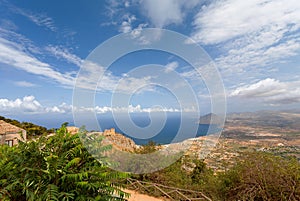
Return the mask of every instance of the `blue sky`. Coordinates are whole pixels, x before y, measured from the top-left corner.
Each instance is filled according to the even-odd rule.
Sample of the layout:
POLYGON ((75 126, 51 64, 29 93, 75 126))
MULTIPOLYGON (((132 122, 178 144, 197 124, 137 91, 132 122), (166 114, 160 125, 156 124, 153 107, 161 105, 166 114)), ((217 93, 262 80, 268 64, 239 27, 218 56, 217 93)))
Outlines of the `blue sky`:
MULTIPOLYGON (((249 1, 235 0, 215 0, 211 1, 195 0, 147 0, 67 1, 16 1, 0 0, 0 115, 19 119, 20 121, 34 120, 47 126, 47 122, 40 121, 42 116, 58 119, 71 119, 73 86, 82 63, 99 44, 120 33, 126 33, 134 36, 147 28, 161 28, 175 31, 190 37, 210 55, 221 74, 226 92, 228 112, 237 112, 263 110, 299 109, 300 103, 300 3, 296 0, 253 0, 249 1)), ((132 85, 146 86, 140 92, 134 93, 128 107, 132 112, 145 112, 155 110, 155 106, 159 105, 161 111, 176 112, 181 109, 175 96, 166 89, 149 85, 150 78, 144 77, 138 79, 128 76, 127 72, 136 67, 152 63, 162 65, 167 69, 176 71, 191 84, 200 103, 200 108, 203 114, 211 111, 210 96, 205 84, 200 81, 194 85, 195 74, 184 60, 168 53, 153 51, 144 51, 129 54, 115 62, 107 73, 105 82, 97 91, 95 99, 96 112, 100 114, 108 112, 114 109, 122 112, 128 108, 112 108, 111 101, 112 87, 121 79, 125 78, 124 91, 132 85)), ((192 111, 193 107, 182 110, 192 111)))

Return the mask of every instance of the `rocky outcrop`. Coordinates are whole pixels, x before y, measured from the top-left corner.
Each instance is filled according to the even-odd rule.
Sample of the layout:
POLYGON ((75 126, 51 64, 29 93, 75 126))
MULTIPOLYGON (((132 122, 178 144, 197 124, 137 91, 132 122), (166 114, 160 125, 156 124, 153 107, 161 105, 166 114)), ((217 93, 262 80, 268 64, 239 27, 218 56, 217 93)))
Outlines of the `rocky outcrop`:
POLYGON ((79 128, 74 126, 70 126, 66 127, 68 133, 73 134, 77 134, 79 132, 79 128))
POLYGON ((124 151, 133 152, 136 148, 137 146, 133 140, 121 134, 117 133, 116 133, 114 128, 109 129, 103 131, 105 132, 103 132, 99 133, 104 136, 104 143, 106 144, 110 144, 115 148, 124 151))

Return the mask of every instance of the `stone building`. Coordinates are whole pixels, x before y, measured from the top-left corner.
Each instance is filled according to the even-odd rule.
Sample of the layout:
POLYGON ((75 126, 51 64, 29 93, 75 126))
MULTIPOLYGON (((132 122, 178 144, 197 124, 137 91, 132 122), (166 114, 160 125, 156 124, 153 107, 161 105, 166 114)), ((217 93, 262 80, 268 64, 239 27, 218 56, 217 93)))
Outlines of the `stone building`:
POLYGON ((112 129, 107 129, 102 132, 101 135, 103 135, 105 137, 104 142, 104 144, 109 144, 113 145, 113 147, 119 150, 125 151, 132 152, 135 150, 136 146, 135 142, 131 139, 123 135, 116 132, 114 128, 110 128, 112 129))
POLYGON ((2 120, 0 120, 0 144, 6 144, 10 146, 12 146, 17 145, 19 140, 26 140, 26 130, 23 129, 8 123, 2 120))

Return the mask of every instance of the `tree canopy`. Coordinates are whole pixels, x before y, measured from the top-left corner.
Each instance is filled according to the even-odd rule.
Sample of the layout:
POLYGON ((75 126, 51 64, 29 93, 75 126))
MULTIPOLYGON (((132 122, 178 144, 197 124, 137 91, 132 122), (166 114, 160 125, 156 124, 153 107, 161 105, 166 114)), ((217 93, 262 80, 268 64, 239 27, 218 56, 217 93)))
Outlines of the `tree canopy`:
MULTIPOLYGON (((53 136, 47 137, 44 136, 28 142, 20 142, 18 146, 13 147, 9 147, 5 145, 0 146, 0 200, 6 200, 21 201, 26 200, 30 201, 61 200, 65 201, 78 200, 124 200, 128 195, 121 190, 119 185, 113 181, 127 177, 127 174, 114 171, 107 168, 105 157, 101 157, 96 160, 86 149, 81 142, 78 134, 72 135, 68 133, 64 125, 53 136)), ((102 138, 98 136, 94 136, 97 145, 97 149, 105 150, 111 148, 101 145, 102 138)), ((88 134, 82 133, 83 138, 88 134)))

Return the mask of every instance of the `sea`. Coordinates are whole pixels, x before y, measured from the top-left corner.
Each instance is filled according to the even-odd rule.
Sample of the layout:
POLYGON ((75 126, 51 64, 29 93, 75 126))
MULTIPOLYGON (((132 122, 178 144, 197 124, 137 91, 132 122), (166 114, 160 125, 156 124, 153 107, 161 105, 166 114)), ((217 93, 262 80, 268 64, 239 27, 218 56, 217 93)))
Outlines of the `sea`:
MULTIPOLYGON (((199 124, 199 119, 193 116, 187 117, 183 117, 180 115, 172 114, 167 116, 163 125, 161 128, 148 138, 143 135, 143 130, 142 132, 128 126, 125 130, 121 128, 114 118, 107 116, 98 117, 99 125, 102 131, 111 128, 115 128, 116 132, 122 134, 127 137, 131 138, 136 144, 141 145, 147 144, 150 140, 158 144, 167 144, 179 142, 183 141, 187 139, 203 136, 216 133, 222 130, 218 125, 203 124, 199 124)), ((131 119, 134 124, 147 132, 147 127, 155 120, 151 120, 149 116, 145 115, 137 114, 139 115, 131 115, 131 119)), ((152 118, 161 118, 155 116, 152 118)), ((122 121, 122 118, 119 119, 122 121)))
POLYGON ((158 144, 167 144, 179 142, 192 138, 216 133, 222 130, 217 125, 199 124, 199 116, 190 114, 184 115, 177 113, 166 113, 166 116, 162 117, 161 115, 154 115, 150 116, 149 113, 131 113, 130 118, 135 126, 132 126, 125 121, 128 117, 125 115, 117 115, 118 119, 111 114, 101 114, 96 116, 96 120, 94 119, 87 118, 86 116, 82 116, 82 120, 74 124, 74 118, 71 116, 63 116, 59 118, 53 118, 53 116, 46 117, 35 116, 37 117, 31 116, 26 117, 26 120, 49 128, 59 128, 62 123, 69 122, 69 125, 78 127, 85 126, 88 131, 103 131, 106 129, 115 128, 116 132, 132 139, 136 144, 141 145, 146 144, 150 141, 153 141, 158 144), (156 129, 155 125, 153 129, 148 129, 149 126, 156 122, 162 123, 156 129), (141 129, 135 129, 135 127, 139 127, 141 129), (124 123, 126 128, 124 130, 124 123))

